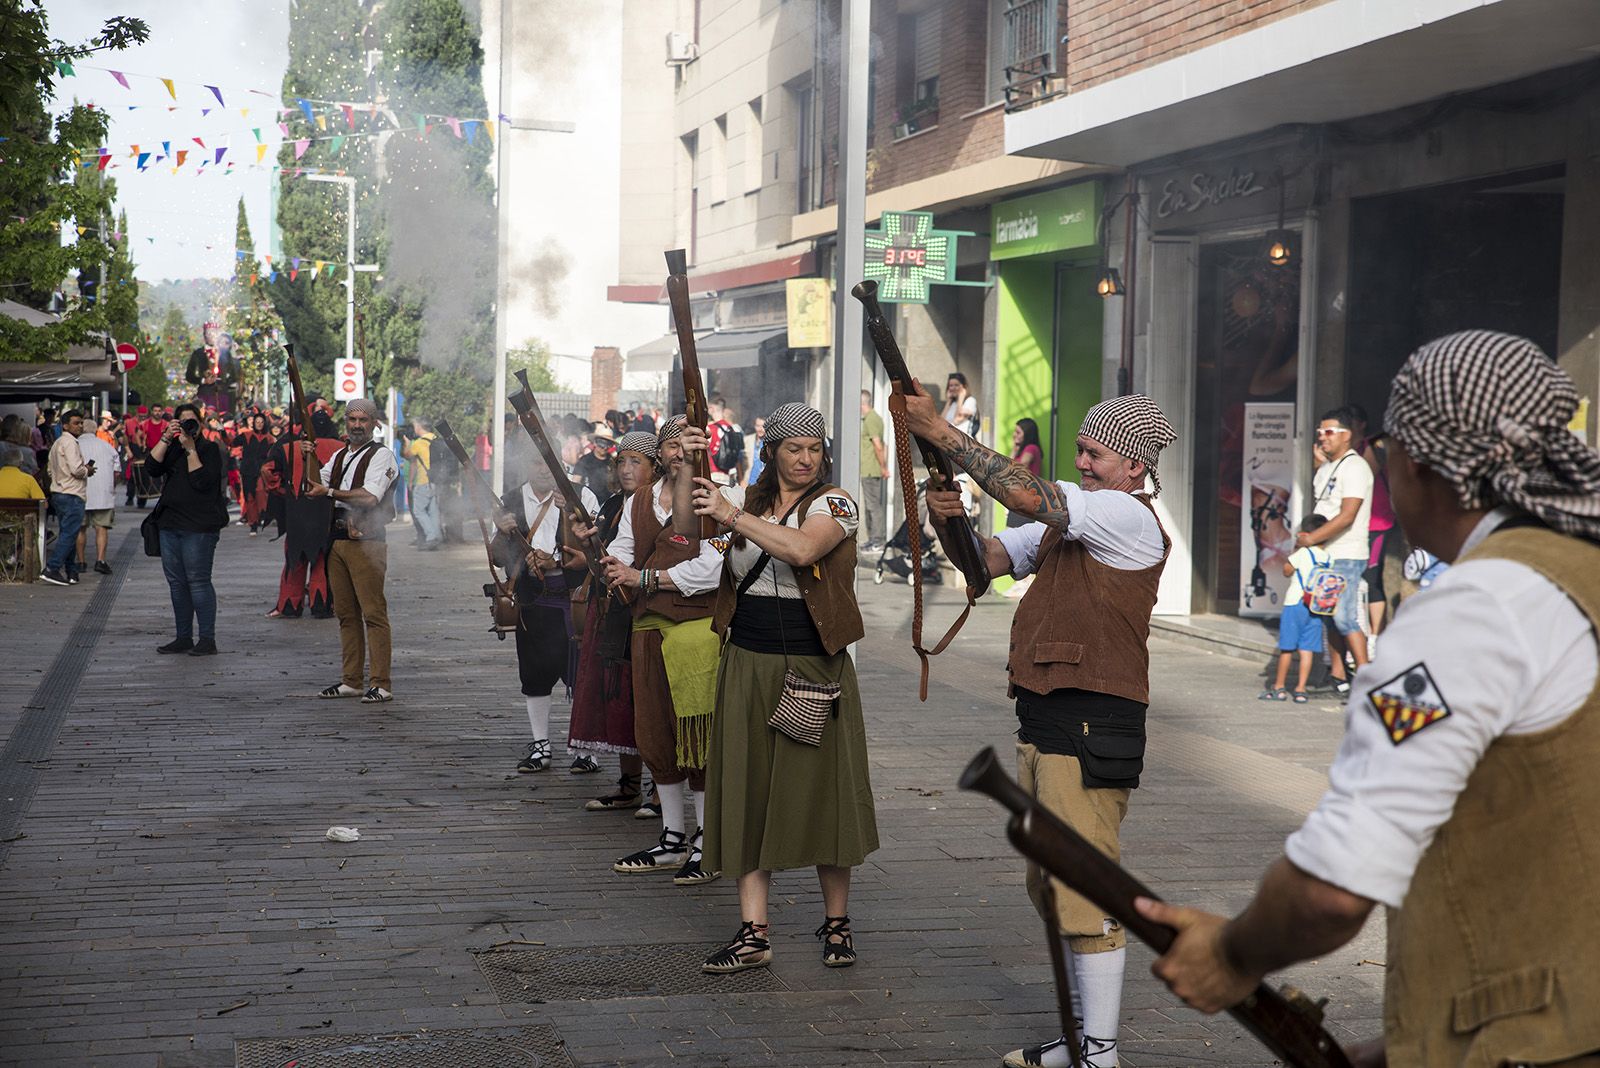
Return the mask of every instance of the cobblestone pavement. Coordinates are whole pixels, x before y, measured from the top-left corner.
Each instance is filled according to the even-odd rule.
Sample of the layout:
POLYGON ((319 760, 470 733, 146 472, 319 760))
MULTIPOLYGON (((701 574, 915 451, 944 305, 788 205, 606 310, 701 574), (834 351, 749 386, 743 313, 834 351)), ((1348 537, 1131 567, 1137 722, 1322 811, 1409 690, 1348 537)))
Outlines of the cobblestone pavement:
MULTIPOLYGON (((685 891, 664 878, 614 876, 609 861, 651 842, 656 828, 622 814, 581 811, 613 775, 570 776, 564 768, 524 777, 511 771, 528 732, 511 647, 487 635, 481 547, 417 555, 404 526, 391 527, 389 591, 395 638, 395 703, 377 708, 312 698, 338 675, 335 623, 267 620, 281 547, 230 527, 217 552, 219 658, 156 657, 153 647, 171 636, 168 598, 158 563, 135 554, 137 513, 122 512, 113 544, 117 574, 69 589, 0 587, 0 618, 11 650, 35 653, 10 667, 0 802, 0 1062, 33 1065, 278 1065, 311 1048, 350 1050, 360 1036, 410 1035, 399 1043, 445 1064, 533 1064, 515 1041, 562 1043, 572 1065, 995 1065, 1003 1051, 1054 1033, 1048 957, 997 805, 954 789, 958 771, 983 744, 1008 754, 1014 722, 1003 692, 1003 658, 1012 602, 992 598, 977 609, 953 650, 935 661, 929 702, 918 703, 907 586, 861 579, 869 632, 859 657, 883 847, 857 872, 851 908, 862 962, 848 971, 823 970, 812 932, 823 910, 811 873, 782 873, 775 882, 773 970, 706 986, 696 963, 738 924, 732 880, 685 891), (472 953, 494 947, 566 958, 501 984, 502 1003, 472 953), (323 835, 334 824, 360 827, 360 842, 336 845, 323 835)), ((1336 704, 1259 705, 1258 665, 1155 640, 1149 762, 1125 828, 1126 862, 1162 896, 1219 910, 1236 910, 1319 792, 1342 725, 1336 704)), ((1178 1006, 1148 974, 1149 953, 1133 948, 1124 1014, 1124 1065, 1269 1065, 1274 1059, 1226 1018, 1205 1018, 1178 1006)), ((1357 943, 1287 976, 1314 996, 1328 996, 1331 1027, 1342 1039, 1378 1030, 1382 923, 1376 919, 1357 943)), ((937 590, 929 611, 930 638, 954 616, 953 593, 937 590)), ((552 734, 565 737, 565 705, 558 696, 552 734)))

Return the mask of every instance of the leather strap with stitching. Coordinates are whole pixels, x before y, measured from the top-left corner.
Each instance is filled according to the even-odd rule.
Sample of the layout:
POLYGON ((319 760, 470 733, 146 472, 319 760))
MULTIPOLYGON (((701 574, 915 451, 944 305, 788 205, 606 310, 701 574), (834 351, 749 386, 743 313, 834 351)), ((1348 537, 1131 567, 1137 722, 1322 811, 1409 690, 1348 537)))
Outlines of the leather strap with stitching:
POLYGON ((931 650, 923 646, 922 528, 917 501, 916 482, 911 453, 911 434, 907 428, 905 397, 902 385, 897 382, 893 386, 888 405, 895 434, 896 463, 902 496, 905 502, 907 530, 911 559, 911 579, 914 596, 912 627, 912 644, 921 661, 919 700, 926 702, 930 669, 929 658, 943 652, 965 623, 975 602, 971 587, 967 585, 967 605, 946 633, 931 650))

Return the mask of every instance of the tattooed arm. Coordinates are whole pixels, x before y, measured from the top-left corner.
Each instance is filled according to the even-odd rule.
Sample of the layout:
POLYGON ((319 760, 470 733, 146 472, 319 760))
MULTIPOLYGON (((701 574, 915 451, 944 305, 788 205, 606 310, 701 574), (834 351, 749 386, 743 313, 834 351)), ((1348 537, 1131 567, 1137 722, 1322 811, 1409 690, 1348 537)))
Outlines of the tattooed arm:
POLYGON ((983 490, 1011 511, 1026 515, 1055 528, 1066 530, 1069 519, 1065 494, 1059 485, 1029 472, 1026 467, 982 445, 944 420, 933 400, 916 383, 915 392, 906 394, 907 421, 910 431, 936 447, 972 476, 983 490))

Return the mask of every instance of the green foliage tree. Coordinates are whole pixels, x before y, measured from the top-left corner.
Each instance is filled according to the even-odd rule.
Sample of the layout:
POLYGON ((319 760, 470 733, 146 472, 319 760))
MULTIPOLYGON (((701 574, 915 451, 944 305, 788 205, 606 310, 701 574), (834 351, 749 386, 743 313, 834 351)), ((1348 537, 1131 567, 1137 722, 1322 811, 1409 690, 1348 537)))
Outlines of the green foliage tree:
MULTIPOLYGON (((104 113, 77 103, 53 120, 47 106, 54 97, 56 80, 71 73, 71 61, 100 50, 119 50, 149 38, 143 21, 120 17, 109 20, 89 44, 68 45, 50 37, 44 7, 29 0, 0 0, 0 137, 6 138, 6 165, 0 168, 0 281, 9 299, 43 309, 73 267, 97 271, 111 259, 112 250, 100 230, 110 211, 104 199, 107 184, 73 180, 88 171, 81 164, 104 139, 108 121, 104 113), (78 242, 64 246, 59 238, 64 224, 73 221, 86 229, 78 242)), ((38 361, 51 359, 108 327, 106 306, 87 307, 81 297, 72 297, 60 321, 37 327, 0 315, 0 349, 11 359, 38 361)))
POLYGON ((242 196, 237 205, 235 275, 223 312, 223 327, 233 336, 235 354, 240 363, 239 398, 243 401, 265 398, 265 375, 269 366, 276 368, 281 361, 280 338, 282 323, 272 299, 269 281, 271 273, 279 267, 257 257, 242 196))
POLYGON ((348 127, 345 117, 333 111, 325 131, 298 113, 279 158, 285 173, 278 211, 284 246, 296 256, 341 264, 333 273, 290 283, 282 270, 270 291, 306 376, 326 374, 343 350, 346 202, 343 189, 294 177, 297 168, 357 177, 357 261, 383 264, 382 280, 372 274, 357 275, 355 300, 363 316, 368 378, 379 395, 398 387, 415 413, 448 417, 464 426, 481 424, 492 374, 493 190, 486 171, 493 143, 482 126, 457 139, 438 116, 482 119, 488 113, 481 86, 482 50, 476 25, 459 0, 399 0, 371 9, 342 0, 298 0, 291 10, 289 61, 283 84, 283 100, 385 100, 389 113, 352 112, 356 136, 340 143, 329 136, 348 127), (365 51, 375 33, 381 43, 382 65, 368 78, 365 51), (438 127, 430 133, 415 128, 418 113, 438 127), (298 159, 296 140, 310 139, 298 159))
POLYGON ((560 392, 561 388, 552 368, 548 344, 538 339, 527 339, 521 345, 507 350, 507 371, 508 387, 516 389, 515 373, 520 370, 527 371, 530 386, 535 393, 549 393, 560 392))

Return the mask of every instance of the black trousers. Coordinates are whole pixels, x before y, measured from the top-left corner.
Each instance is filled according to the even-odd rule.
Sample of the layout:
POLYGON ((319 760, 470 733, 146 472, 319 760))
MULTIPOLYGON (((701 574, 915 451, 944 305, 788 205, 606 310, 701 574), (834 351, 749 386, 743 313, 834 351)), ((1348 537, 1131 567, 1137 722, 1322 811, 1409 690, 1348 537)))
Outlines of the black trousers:
POLYGON ((561 608, 534 605, 521 608, 519 625, 515 633, 515 639, 522 693, 526 696, 550 696, 558 680, 570 684, 569 669, 571 647, 565 616, 561 608))

